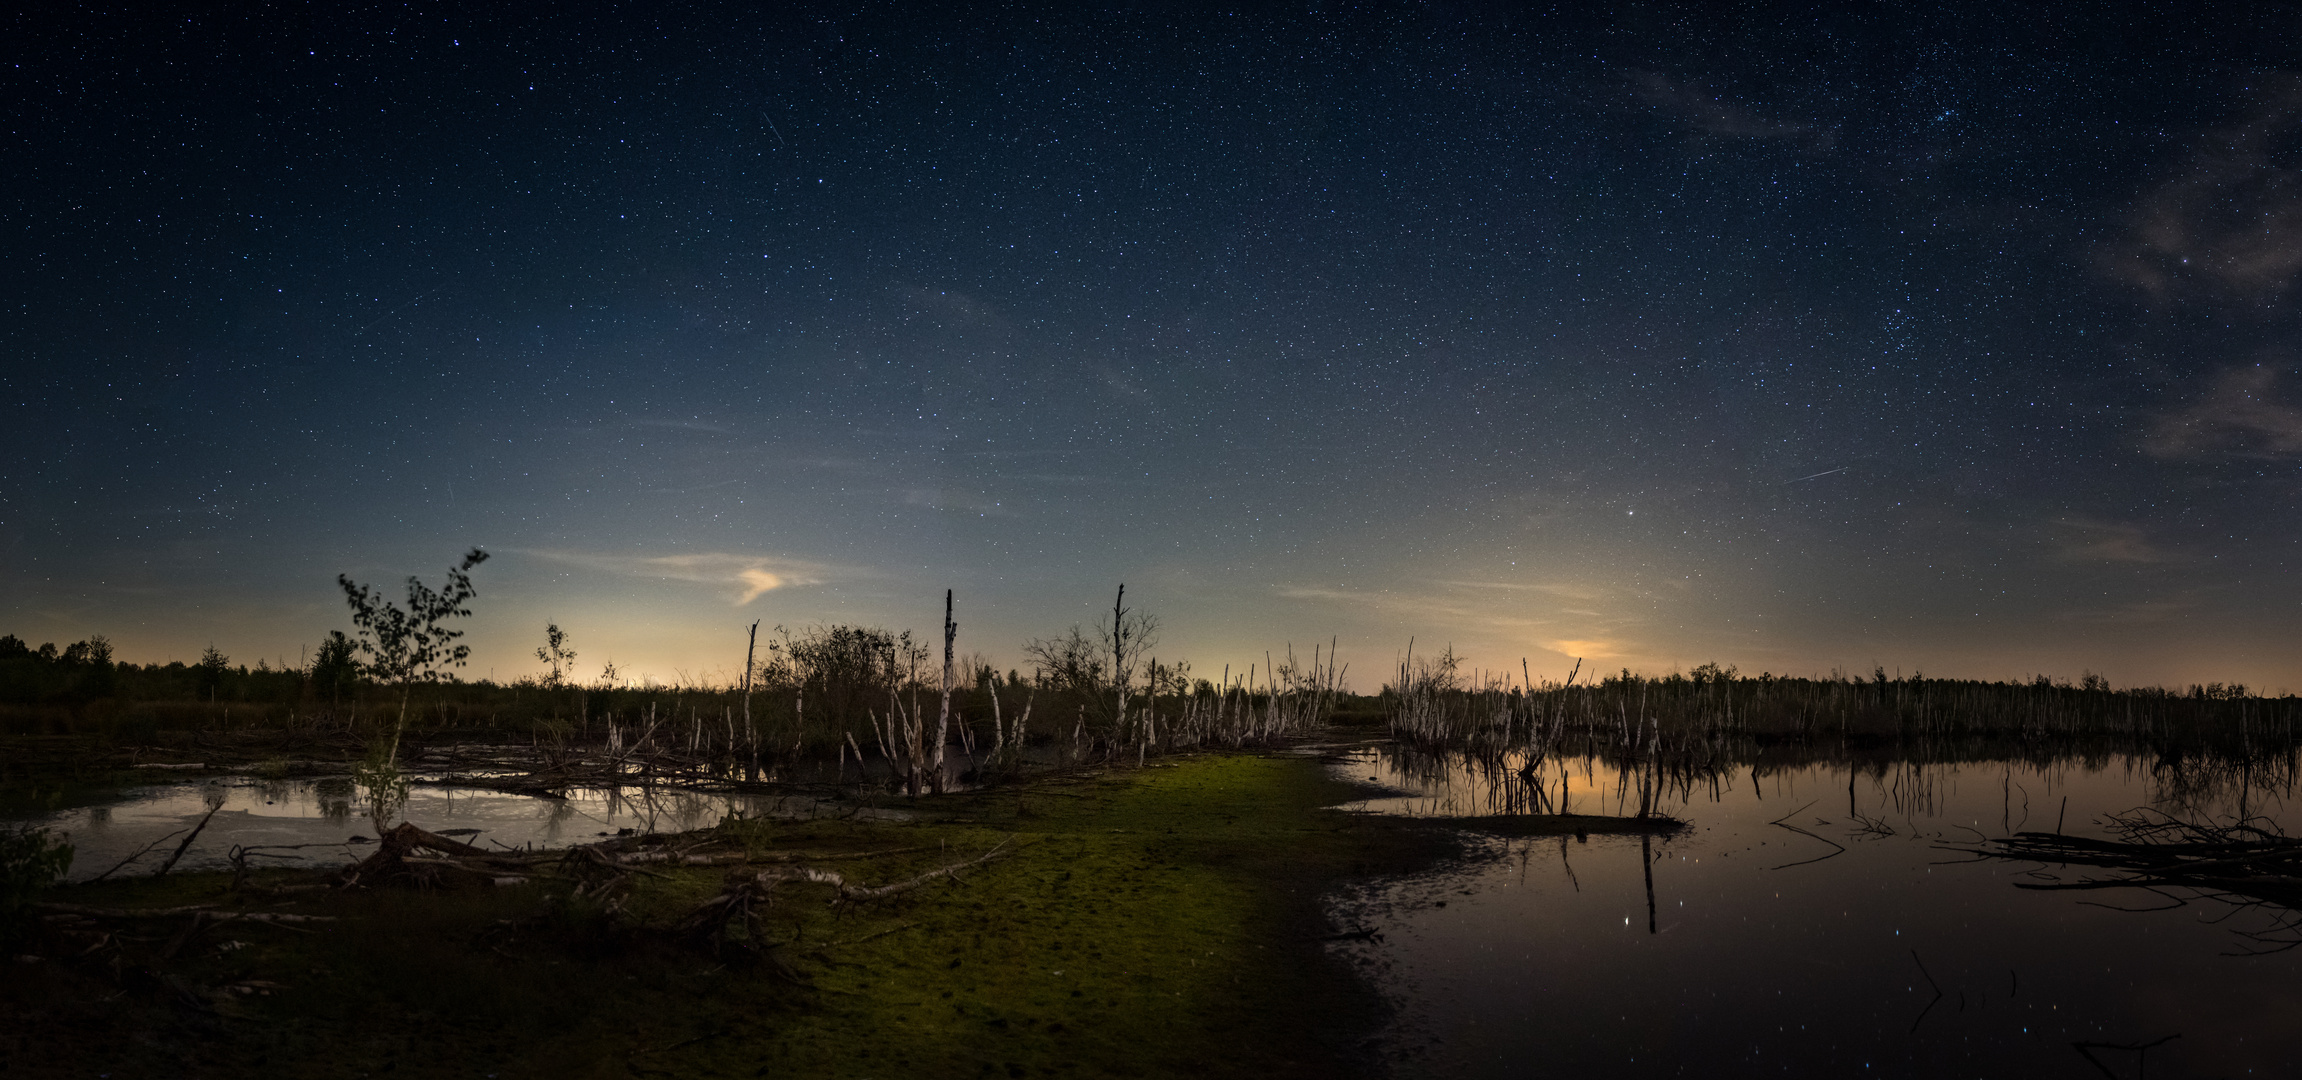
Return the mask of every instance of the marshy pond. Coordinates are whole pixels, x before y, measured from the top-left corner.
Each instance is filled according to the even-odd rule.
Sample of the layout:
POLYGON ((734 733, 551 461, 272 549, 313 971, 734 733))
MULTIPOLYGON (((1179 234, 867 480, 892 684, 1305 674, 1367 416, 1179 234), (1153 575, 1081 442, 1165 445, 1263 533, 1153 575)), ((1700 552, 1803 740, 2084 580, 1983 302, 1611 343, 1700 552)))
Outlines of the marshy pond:
MULTIPOLYGON (((143 853, 121 874, 146 875, 166 860, 195 827, 200 833, 172 869, 179 871, 226 870, 234 848, 251 852, 260 865, 270 867, 334 867, 356 862, 374 848, 373 828, 350 781, 346 777, 272 780, 236 775, 130 787, 113 800, 54 813, 34 822, 69 839, 76 851, 67 881, 88 881, 143 853)), ((680 832, 710 827, 731 813, 752 818, 856 817, 871 820, 900 820, 909 816, 905 811, 821 800, 805 795, 719 794, 650 786, 573 788, 548 796, 456 785, 420 784, 412 788, 404 816, 434 832, 488 849, 561 848, 630 833, 680 832)))
MULTIPOLYGON (((1382 1072, 1404 1077, 1605 1076, 2218 1077, 2302 1075, 2302 933, 2291 896, 2214 884, 2076 887, 2134 881, 2129 871, 2005 844, 2010 838, 2064 852, 2135 840, 2137 822, 2253 823, 2267 838, 2295 832, 2290 758, 2247 769, 2120 753, 1928 762, 1819 754, 1670 774, 1603 755, 1436 754, 1384 742, 1316 750, 1370 797, 1338 808, 1344 813, 1454 819, 1465 828, 1464 857, 1405 878, 1359 879, 1326 898, 1334 952, 1393 1006, 1365 1050, 1382 1072), (1642 805, 1684 827, 1551 833, 1556 813, 1633 819, 1642 805)), ((371 827, 348 779, 186 775, 160 768, 148 784, 43 819, 78 849, 69 878, 83 882, 142 852, 122 875, 146 876, 204 819, 175 871, 226 869, 232 850, 256 851, 263 865, 339 866, 366 856, 371 827)), ((628 832, 676 832, 712 826, 725 816, 902 820, 908 800, 784 796, 644 786, 566 788, 551 796, 500 790, 442 775, 412 789, 407 818, 485 848, 566 847, 628 832)))
MULTIPOLYGON (((2108 868, 1982 855, 1992 839, 2041 832, 2049 844, 2132 839, 2118 821, 2246 821, 2287 834, 2300 822, 2283 797, 2291 781, 2116 755, 2087 760, 1756 764, 1662 787, 1652 810, 1688 824, 1662 836, 1513 837, 1507 832, 1472 841, 1473 857, 1427 875, 1359 885, 1330 901, 1335 923, 1372 932, 1334 945, 1394 1003, 1396 1018, 1376 1043, 1393 1073, 1408 1077, 1603 1076, 2218 1077, 2302 1075, 2302 956, 2293 911, 2213 888, 2070 888, 2121 876, 2108 868)), ((1333 768, 1391 792, 1349 807, 1356 812, 1460 817, 1565 810, 1589 814, 1636 813, 1638 779, 1594 757, 1509 758, 1484 768, 1469 759, 1375 747, 1346 756, 1333 768)))

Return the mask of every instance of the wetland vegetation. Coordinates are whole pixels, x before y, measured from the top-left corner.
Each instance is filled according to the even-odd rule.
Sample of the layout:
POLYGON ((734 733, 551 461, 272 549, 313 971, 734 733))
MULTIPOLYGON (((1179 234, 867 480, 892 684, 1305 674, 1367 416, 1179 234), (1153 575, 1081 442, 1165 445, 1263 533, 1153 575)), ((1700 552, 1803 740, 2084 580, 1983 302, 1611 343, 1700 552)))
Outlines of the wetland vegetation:
POLYGON ((939 657, 911 634, 840 625, 766 635, 737 680, 630 685, 610 668, 588 684, 573 677, 578 644, 555 624, 538 650, 549 674, 508 684, 458 679, 453 623, 471 597, 469 556, 440 591, 411 580, 405 608, 343 581, 361 636, 330 635, 304 663, 236 666, 213 648, 195 665, 116 663, 101 640, 61 651, 0 642, 1 787, 16 818, 112 800, 128 785, 252 777, 322 786, 323 817, 350 831, 366 815, 381 843, 318 845, 347 855, 342 865, 275 867, 279 848, 233 845, 221 869, 169 872, 227 803, 210 785, 203 810, 99 876, 30 893, 58 869, 55 837, 17 861, 26 901, 9 912, 20 976, 0 997, 14 1037, 0 1052, 9 1069, 231 1074, 251 1066, 296 1075, 960 1075, 1334 1075, 1358 1065, 1347 1049, 1375 1025, 1377 1001, 1326 955, 1320 897, 1345 876, 1421 866, 1451 843, 1441 832, 1331 813, 1353 788, 1285 745, 1349 710, 1327 645, 1207 679, 1154 654, 1157 624, 1118 600, 1104 625, 1026 643, 1032 676, 958 655, 948 614, 939 657), (592 790, 727 800, 718 822, 685 831, 635 832, 543 851, 438 834, 403 820, 411 790, 495 788, 545 802, 592 790), (805 815, 751 815, 759 795, 798 798, 805 815))
POLYGON ((812 1075, 1336 1075, 1377 1019, 1375 1002, 1323 953, 1318 898, 1342 877, 1421 866, 1434 840, 1423 832, 1322 810, 1351 794, 1312 758, 1255 753, 1188 754, 1144 768, 1061 770, 1022 784, 935 796, 932 810, 911 822, 730 820, 692 834, 627 839, 509 873, 443 866, 427 888, 333 889, 329 871, 142 877, 53 890, 35 954, 3 993, 15 1045, 2 1049, 15 1069, 227 1074, 247 1062, 291 1075, 812 1075), (761 871, 832 870, 846 882, 902 883, 955 863, 966 868, 890 895, 857 894, 795 873, 761 883, 761 871), (741 901, 749 910, 707 926, 732 885, 762 885, 741 901))
MULTIPOLYGON (((1022 643, 1029 672, 959 651, 951 597, 939 640, 866 626, 751 629, 738 677, 633 685, 610 668, 581 679, 577 639, 555 624, 540 634, 541 675, 504 683, 459 678, 455 620, 467 613, 476 551, 435 592, 412 580, 405 607, 343 581, 359 636, 331 633, 296 663, 238 665, 211 647, 195 664, 119 662, 101 637, 59 648, 0 638, 1 915, 19 976, 0 992, 9 1069, 226 1074, 248 1067, 304 1075, 1307 1075, 1418 1069, 1396 1034, 1418 1009, 1383 972, 1431 962, 1429 953, 1390 954, 1453 897, 1472 912, 1488 886, 1417 893, 1415 882, 1473 879, 1530 843, 1556 844, 1568 911, 1608 873, 1590 866, 1635 834, 1639 882, 1622 926, 1660 938, 1672 927, 1673 862, 1709 852, 1713 827, 1811 845, 1774 869, 1808 867, 1968 815, 1967 855, 2064 868, 2027 885, 2039 893, 2141 888, 2241 909, 2254 950, 2291 946, 2294 849, 2275 818, 2296 783, 2295 701, 2226 686, 2115 689, 2095 676, 1999 683, 1906 676, 1750 677, 1713 663, 1681 675, 1535 678, 1407 652, 1376 693, 1352 694, 1330 642, 1206 674, 1156 653, 1159 624, 1118 598, 1100 624, 1022 643), (543 804, 681 796, 681 814, 544 848, 409 819, 410 793, 493 791, 543 804), (374 836, 289 846, 218 842, 224 855, 194 856, 232 778, 311 785, 338 833, 367 817, 374 836), (64 873, 70 840, 30 825, 161 782, 202 786, 204 806, 128 855, 64 873), (2064 831, 2071 781, 2109 768, 2150 811, 2081 806, 2082 827, 2064 831), (1809 795, 1774 821, 1719 807, 1809 795), (1825 784, 1843 788, 1844 811, 1817 818, 1825 784), (1991 792, 2002 795, 1996 836, 1980 831, 1991 792), (2036 828, 2059 789, 2055 830, 2036 828)), ((1575 975, 1554 968, 1482 990, 1495 1001, 1575 975)))

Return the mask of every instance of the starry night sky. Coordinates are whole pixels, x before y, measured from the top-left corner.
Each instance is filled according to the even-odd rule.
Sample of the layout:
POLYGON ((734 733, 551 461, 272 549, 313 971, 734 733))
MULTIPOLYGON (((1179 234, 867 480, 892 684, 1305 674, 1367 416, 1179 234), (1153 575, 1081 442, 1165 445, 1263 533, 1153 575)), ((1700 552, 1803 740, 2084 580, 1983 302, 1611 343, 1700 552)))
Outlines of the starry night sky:
POLYGON ((2296 631, 2302 245, 2302 15, 2274 5, 2023 10, 2012 4, 1290 8, 572 5, 83 9, 10 26, 0 176, 0 628, 37 642, 110 634, 125 660, 286 658, 348 620, 333 578, 437 580, 465 547, 485 545, 469 676, 526 674, 547 619, 568 628, 585 672, 723 677, 741 665, 743 626, 861 621, 933 631, 945 588, 957 589, 962 647, 1013 664, 1021 640, 1092 620, 1121 580, 1201 674, 1334 635, 1368 691, 1408 641, 1558 678, 1573 657, 1656 672, 1716 659, 1750 672, 2105 673, 2116 684, 2220 680, 2302 690, 2296 631))

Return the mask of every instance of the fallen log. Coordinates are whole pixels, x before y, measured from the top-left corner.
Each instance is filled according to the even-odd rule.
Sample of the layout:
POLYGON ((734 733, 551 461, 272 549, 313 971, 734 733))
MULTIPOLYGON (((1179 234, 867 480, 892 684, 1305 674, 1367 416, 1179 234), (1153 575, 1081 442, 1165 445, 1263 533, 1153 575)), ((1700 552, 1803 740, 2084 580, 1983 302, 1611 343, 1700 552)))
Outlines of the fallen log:
POLYGON ((1011 838, 1000 843, 976 858, 933 869, 909 879, 881 886, 854 885, 838 872, 802 866, 789 869, 765 870, 748 876, 738 875, 738 879, 764 885, 786 882, 805 882, 832 885, 836 891, 835 902, 859 902, 883 899, 906 892, 938 879, 957 879, 959 872, 992 861, 1003 854, 1011 838))
POLYGON ((783 863, 864 859, 914 853, 926 849, 921 846, 877 851, 821 853, 775 852, 752 854, 741 852, 724 852, 700 854, 663 850, 610 855, 611 860, 619 865, 633 866, 659 864, 693 866, 737 865, 764 863, 783 863))
MULTIPOLYGON (((772 961, 771 948, 760 945, 765 939, 760 919, 780 886, 787 883, 829 884, 835 891, 833 903, 849 903, 885 899, 939 879, 957 879, 959 872, 988 862, 1004 854, 1009 841, 1005 840, 973 859, 942 866, 904 880, 880 886, 863 886, 851 883, 839 872, 804 866, 730 873, 720 894, 700 904, 672 926, 672 933, 693 945, 719 955, 728 943, 727 930, 732 923, 746 927, 750 951, 772 961)), ((796 981, 798 976, 777 964, 779 973, 796 981)))
POLYGON ((342 874, 337 883, 342 888, 406 880, 425 886, 437 884, 437 865, 410 864, 409 856, 420 849, 451 856, 487 858, 494 854, 480 848, 428 832, 410 823, 404 822, 380 836, 377 850, 342 874))

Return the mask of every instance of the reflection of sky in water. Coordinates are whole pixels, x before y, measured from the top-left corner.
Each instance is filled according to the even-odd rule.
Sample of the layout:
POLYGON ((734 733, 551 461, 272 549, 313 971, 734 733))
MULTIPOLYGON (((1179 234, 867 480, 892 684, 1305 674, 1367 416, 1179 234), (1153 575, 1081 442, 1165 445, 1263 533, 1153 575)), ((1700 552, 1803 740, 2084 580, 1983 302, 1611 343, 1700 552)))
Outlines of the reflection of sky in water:
MULTIPOLYGON (((2141 890, 2050 892, 2014 889, 2038 863, 1970 862, 1941 846, 2020 828, 2050 832, 2067 796, 2067 832, 2103 836, 2098 816, 2165 801, 2145 762, 2115 757, 2100 768, 1989 763, 1866 770, 1853 779, 1844 765, 1799 766, 1755 778, 1745 769, 1667 799, 1662 809, 1694 823, 1684 836, 1652 844, 1655 927, 1651 934, 1639 838, 1487 840, 1472 865, 1363 888, 1336 901, 1339 922, 1382 930, 1384 941, 1338 945, 1377 978, 1402 1011, 1386 1043, 1403 1076, 1676 1075, 2100 1077, 2073 1042, 2132 1044, 2182 1034, 2148 1053, 2148 1076, 2302 1076, 2302 950, 2262 958, 2225 956, 2249 944, 2233 928, 2264 929, 2269 919, 2205 901, 2147 914, 2092 906, 2155 907, 2171 901, 2141 890), (1768 824, 1803 806, 1789 821, 1831 843, 1768 824)), ((1339 770, 1362 781, 1372 775, 1413 795, 1357 805, 1389 812, 1483 814, 1524 798, 1469 775, 1367 753, 1339 770)), ((1551 761, 1543 772, 1555 793, 1564 764, 1576 813, 1615 813, 1619 777, 1603 764, 1551 761)), ((2092 1052, 2120 1078, 2138 1075, 2136 1053, 2098 1048, 2092 1052)), ((2180 808, 2228 816, 2238 804, 2186 791, 2180 808)), ((2247 811, 2292 819, 2283 802, 2249 787, 2247 811)))
MULTIPOLYGON (((129 789, 118 802, 60 812, 37 822, 67 836, 76 849, 69 879, 93 878, 165 834, 193 827, 215 799, 222 805, 177 866, 179 870, 223 869, 230 847, 311 845, 254 861, 263 866, 334 865, 362 857, 373 845, 346 843, 354 835, 373 838, 373 828, 348 782, 340 780, 266 782, 237 777, 214 780, 129 789)), ((412 789, 405 817, 431 831, 478 830, 458 838, 483 847, 563 846, 591 841, 621 830, 676 832, 715 825, 732 808, 753 816, 807 815, 816 808, 812 799, 677 793, 639 789, 571 790, 564 801, 482 790, 420 786, 412 789)), ((132 876, 156 869, 183 837, 168 840, 121 873, 132 876)))

